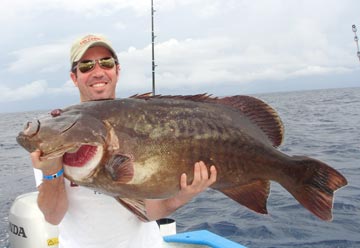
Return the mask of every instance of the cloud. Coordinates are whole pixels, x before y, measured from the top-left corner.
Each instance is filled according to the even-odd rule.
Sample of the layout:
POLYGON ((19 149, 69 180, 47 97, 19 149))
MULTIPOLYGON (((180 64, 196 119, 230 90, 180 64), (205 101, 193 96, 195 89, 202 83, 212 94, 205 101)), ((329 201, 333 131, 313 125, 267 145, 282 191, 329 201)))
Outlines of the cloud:
POLYGON ((10 73, 19 72, 24 73, 36 70, 38 72, 53 72, 57 71, 61 68, 69 65, 67 64, 69 53, 69 42, 64 43, 54 44, 49 44, 31 47, 25 48, 11 53, 16 59, 9 64, 7 68, 10 73))
MULTIPOLYGON (((259 42, 246 46, 239 45, 242 41, 233 37, 213 37, 204 39, 190 39, 182 40, 172 39, 155 44, 156 72, 156 82, 159 87, 174 89, 180 87, 197 88, 211 84, 220 86, 225 83, 244 84, 259 80, 283 80, 301 76, 341 74, 352 70, 344 64, 338 64, 330 59, 330 55, 336 60, 343 60, 344 54, 335 52, 329 55, 325 50, 329 48, 324 41, 324 47, 314 45, 314 48, 309 48, 302 50, 302 55, 298 52, 292 53, 265 48, 270 45, 259 42)), ((150 65, 151 51, 151 45, 143 48, 131 47, 126 51, 119 54, 122 67, 122 85, 128 88, 140 87, 144 85, 149 86, 151 81, 150 65)))
POLYGON ((126 29, 127 25, 125 23, 121 21, 117 21, 114 25, 114 27, 118 30, 122 30, 126 29))
POLYGON ((15 89, 12 89, 8 87, 1 85, 0 86, 0 102, 8 102, 31 99, 38 97, 45 93, 47 87, 47 83, 44 81, 40 80, 25 85, 15 89))
MULTIPOLYGON (((300 82, 286 88, 301 89, 302 85, 314 78, 349 77, 351 82, 356 82, 359 65, 350 25, 357 22, 359 2, 354 0, 345 1, 327 0, 310 1, 282 0, 269 1, 265 0, 250 1, 228 0, 156 0, 153 5, 157 11, 155 15, 155 33, 157 37, 155 41, 156 77, 157 88, 173 92, 180 90, 201 92, 209 86, 220 89, 247 88, 263 90, 264 82, 279 82, 285 85, 289 81, 300 82)), ((111 40, 117 50, 121 65, 121 75, 119 83, 120 92, 142 93, 151 90, 150 1, 138 0, 77 0, 32 0, 15 0, 4 2, 0 9, 1 34, 7 38, 0 41, 1 62, 0 77, 4 84, 0 85, 2 101, 10 100, 36 99, 39 103, 49 96, 57 96, 60 100, 64 95, 77 94, 77 90, 68 79, 69 65, 69 51, 72 41, 80 35, 88 33, 103 33, 111 40), (3 82, 12 82, 11 86, 3 82)), ((338 80, 340 85, 345 80, 338 80)))
POLYGON ((24 0, 13 0, 2 3, 2 7, 0 10, 0 20, 6 20, 18 18, 22 19, 36 16, 51 10, 60 9, 70 13, 75 13, 94 17, 97 16, 108 16, 122 9, 129 8, 133 9, 139 15, 145 14, 149 9, 149 2, 141 0, 130 0, 132 1, 124 0, 75 0, 77 1, 69 0, 54 0, 50 1, 44 0, 34 0, 30 1, 24 0), (23 14, 22 16, 18 16, 19 13, 23 14))
POLYGON ((48 83, 44 80, 39 80, 24 85, 17 88, 11 88, 0 84, 0 102, 24 101, 33 99, 38 98, 45 95, 49 96, 50 95, 73 95, 78 94, 78 92, 74 85, 69 81, 60 87, 56 88, 48 86, 48 83))
POLYGON ((60 94, 67 95, 78 95, 78 90, 77 88, 71 80, 67 80, 61 87, 51 87, 47 88, 46 92, 53 95, 62 95, 60 94))

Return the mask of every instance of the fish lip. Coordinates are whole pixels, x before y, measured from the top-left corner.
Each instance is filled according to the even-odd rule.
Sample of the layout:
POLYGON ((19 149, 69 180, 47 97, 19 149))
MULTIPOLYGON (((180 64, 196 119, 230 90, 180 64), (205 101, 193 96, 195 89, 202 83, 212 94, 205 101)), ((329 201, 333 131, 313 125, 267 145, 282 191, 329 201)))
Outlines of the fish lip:
POLYGON ((61 148, 59 149, 53 150, 46 153, 41 156, 40 157, 40 158, 45 160, 49 159, 53 159, 59 157, 61 157, 67 152, 73 151, 74 149, 77 150, 83 145, 99 146, 103 146, 99 143, 76 143, 78 144, 73 144, 66 146, 59 147, 61 148))
POLYGON ((73 149, 74 146, 72 145, 67 147, 62 147, 59 149, 53 150, 49 152, 45 153, 42 153, 44 154, 40 156, 40 159, 49 160, 47 159, 52 159, 63 156, 65 153, 73 149))

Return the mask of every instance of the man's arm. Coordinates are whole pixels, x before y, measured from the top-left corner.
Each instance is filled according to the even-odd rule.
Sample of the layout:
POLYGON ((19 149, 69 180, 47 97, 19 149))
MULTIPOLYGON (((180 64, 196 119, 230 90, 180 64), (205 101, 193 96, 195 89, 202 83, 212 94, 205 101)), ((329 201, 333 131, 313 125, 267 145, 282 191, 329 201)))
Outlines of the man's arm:
MULTIPOLYGON (((61 176, 51 180, 44 180, 38 187, 39 193, 37 201, 40 209, 43 213, 46 220, 48 222, 55 225, 59 224, 63 218, 68 208, 68 201, 65 189, 64 178, 63 174, 61 176)), ((42 161, 40 159, 41 152, 38 150, 30 154, 31 158, 34 168, 42 170, 43 175, 51 175, 57 173, 63 167, 62 162, 62 157, 50 160, 42 161)))
POLYGON ((187 203, 197 195, 202 192, 216 181, 217 173, 215 166, 210 166, 210 177, 208 171, 208 170, 205 164, 201 161, 194 164, 194 177, 193 181, 189 186, 187 183, 187 177, 185 173, 181 175, 180 184, 181 189, 174 197, 166 199, 157 200, 151 199, 146 199, 145 204, 147 215, 150 220, 155 220, 166 217, 174 212, 179 208, 187 203))

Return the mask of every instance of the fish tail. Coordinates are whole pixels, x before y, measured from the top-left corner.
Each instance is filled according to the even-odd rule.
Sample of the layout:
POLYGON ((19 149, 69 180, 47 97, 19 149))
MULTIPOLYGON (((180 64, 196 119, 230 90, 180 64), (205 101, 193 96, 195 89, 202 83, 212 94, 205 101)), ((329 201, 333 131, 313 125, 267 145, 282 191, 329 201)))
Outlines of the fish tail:
POLYGON ((320 219, 328 221, 332 220, 333 195, 336 190, 348 184, 345 177, 337 171, 321 161, 306 157, 295 156, 294 158, 297 166, 292 167, 297 171, 291 171, 293 183, 289 184, 289 183, 282 184, 301 204, 320 219))

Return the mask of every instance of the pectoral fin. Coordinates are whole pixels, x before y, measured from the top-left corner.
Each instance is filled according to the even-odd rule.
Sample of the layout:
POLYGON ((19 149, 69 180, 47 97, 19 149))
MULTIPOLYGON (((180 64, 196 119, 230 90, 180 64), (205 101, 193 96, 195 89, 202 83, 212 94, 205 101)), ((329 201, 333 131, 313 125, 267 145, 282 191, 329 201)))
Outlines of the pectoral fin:
POLYGON ((122 198, 116 198, 118 202, 124 206, 124 207, 137 216, 140 220, 144 222, 148 222, 150 221, 146 213, 145 204, 143 200, 136 199, 122 198))
POLYGON ((133 177, 134 175, 134 171, 133 162, 130 156, 123 155, 119 154, 116 154, 111 157, 108 162, 105 166, 105 169, 110 176, 113 180, 118 182, 119 183, 126 183, 130 181, 133 177))
POLYGON ((220 191, 232 199, 254 211, 263 214, 267 214, 266 204, 269 193, 270 186, 270 182, 266 180, 256 180, 248 184, 239 186, 233 188, 223 189, 220 191))

